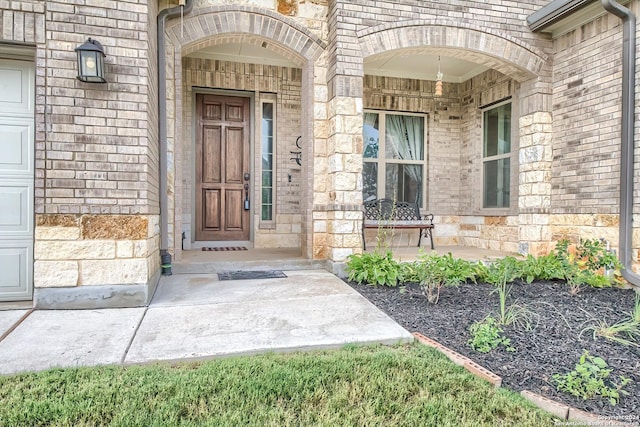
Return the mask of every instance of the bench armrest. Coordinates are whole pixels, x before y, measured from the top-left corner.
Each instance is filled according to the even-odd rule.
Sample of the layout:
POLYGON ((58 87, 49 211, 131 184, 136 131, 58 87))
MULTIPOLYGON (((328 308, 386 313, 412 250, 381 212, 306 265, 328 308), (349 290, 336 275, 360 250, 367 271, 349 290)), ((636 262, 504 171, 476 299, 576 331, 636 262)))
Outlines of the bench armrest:
POLYGON ((434 214, 423 214, 421 217, 422 220, 429 221, 429 223, 433 225, 434 214))

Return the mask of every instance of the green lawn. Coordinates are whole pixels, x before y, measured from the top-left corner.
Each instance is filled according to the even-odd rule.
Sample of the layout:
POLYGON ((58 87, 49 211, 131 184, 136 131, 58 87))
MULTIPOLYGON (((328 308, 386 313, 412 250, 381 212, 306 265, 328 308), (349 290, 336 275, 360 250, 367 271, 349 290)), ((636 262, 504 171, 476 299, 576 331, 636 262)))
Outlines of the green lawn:
POLYGON ((349 347, 339 350, 289 354, 273 354, 222 359, 197 363, 163 364, 142 366, 63 369, 0 378, 0 426, 25 425, 29 426, 46 425, 66 426, 113 425, 125 426, 226 425, 286 426, 290 425, 363 426, 553 426, 552 418, 531 406, 519 396, 475 378, 434 350, 417 344, 397 347, 349 347))

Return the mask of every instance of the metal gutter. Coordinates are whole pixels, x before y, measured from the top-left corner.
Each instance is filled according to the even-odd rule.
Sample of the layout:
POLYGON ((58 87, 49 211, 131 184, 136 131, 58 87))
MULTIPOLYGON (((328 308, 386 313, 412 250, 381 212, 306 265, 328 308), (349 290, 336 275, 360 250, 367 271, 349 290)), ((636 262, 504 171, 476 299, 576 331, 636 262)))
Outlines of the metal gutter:
POLYGON ((563 19, 581 9, 589 4, 594 2, 596 0, 554 0, 542 8, 527 17, 527 24, 532 31, 540 31, 563 19))
POLYGON ((192 11, 194 0, 187 0, 185 5, 162 10, 157 17, 157 41, 158 85, 158 110, 160 173, 159 191, 160 225, 160 251, 162 271, 162 275, 171 275, 171 255, 168 250, 168 194, 167 177, 168 163, 167 140, 166 78, 166 67, 165 36, 166 20, 185 15, 192 11))
POLYGON ((623 27, 622 93, 622 116, 621 149, 620 190, 619 246, 619 257, 623 267, 622 274, 624 278, 634 286, 640 286, 640 276, 632 271, 632 232, 633 210, 634 160, 634 126, 635 96, 636 28, 636 16, 628 9, 620 5, 614 0, 601 0, 602 6, 609 12, 622 19, 623 27))

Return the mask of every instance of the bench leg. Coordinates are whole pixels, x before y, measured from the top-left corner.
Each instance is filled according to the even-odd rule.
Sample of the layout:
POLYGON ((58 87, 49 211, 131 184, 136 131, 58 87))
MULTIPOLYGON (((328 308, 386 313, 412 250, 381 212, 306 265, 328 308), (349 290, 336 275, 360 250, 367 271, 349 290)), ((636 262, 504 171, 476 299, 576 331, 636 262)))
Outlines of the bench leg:
POLYGON ((421 243, 421 239, 423 232, 423 230, 421 229, 419 229, 419 236, 418 243, 417 247, 419 248, 421 243))
POLYGON ((434 250, 434 245, 433 240, 432 229, 428 228, 424 229, 420 229, 420 237, 418 243, 418 247, 420 247, 420 240, 424 232, 425 237, 429 237, 430 239, 431 249, 434 250))
POLYGON ((365 232, 365 228, 364 223, 363 221, 362 230, 362 237, 363 247, 363 251, 366 251, 366 247, 365 232))

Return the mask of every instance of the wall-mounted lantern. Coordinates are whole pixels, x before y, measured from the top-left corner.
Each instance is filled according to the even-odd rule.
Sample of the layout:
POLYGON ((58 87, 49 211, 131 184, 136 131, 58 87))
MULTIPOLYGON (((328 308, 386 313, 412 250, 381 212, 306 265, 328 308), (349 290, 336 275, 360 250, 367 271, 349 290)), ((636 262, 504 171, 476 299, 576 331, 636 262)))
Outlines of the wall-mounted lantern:
POLYGON ((86 42, 76 48, 78 65, 78 74, 77 78, 81 81, 91 83, 106 83, 106 79, 104 77, 104 58, 105 56, 103 46, 97 41, 89 38, 86 42))

